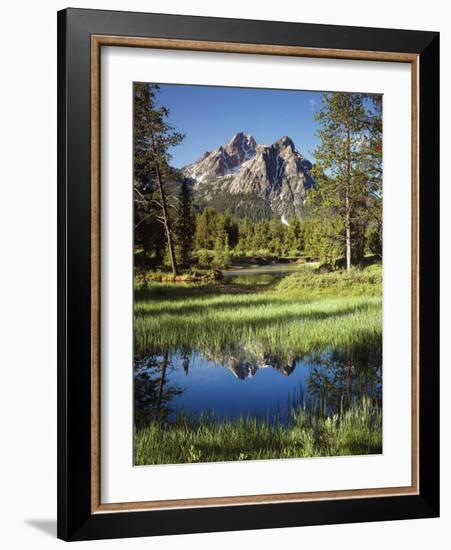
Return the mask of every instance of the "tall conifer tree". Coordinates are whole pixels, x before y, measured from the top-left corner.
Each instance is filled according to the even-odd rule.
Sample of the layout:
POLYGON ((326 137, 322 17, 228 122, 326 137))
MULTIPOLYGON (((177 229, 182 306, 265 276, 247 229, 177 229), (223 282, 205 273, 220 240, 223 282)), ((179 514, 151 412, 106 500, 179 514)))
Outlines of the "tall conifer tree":
POLYGON ((192 192, 186 178, 184 178, 181 185, 178 204, 177 219, 175 226, 175 234, 178 254, 181 264, 186 267, 188 265, 191 252, 193 248, 193 243, 195 231, 195 221, 192 204, 192 192))
POLYGON ((169 149, 182 141, 184 136, 176 131, 167 121, 169 112, 166 107, 157 105, 156 94, 159 86, 145 83, 135 83, 134 88, 134 153, 135 179, 134 183, 135 201, 144 203, 150 201, 158 206, 160 212, 157 218, 164 226, 173 276, 177 276, 177 265, 174 247, 171 223, 169 216, 166 196, 165 185, 174 175, 169 163, 170 158, 169 149), (145 193, 152 184, 156 186, 159 196, 159 200, 147 198, 145 193))
POLYGON ((363 95, 355 93, 343 93, 336 92, 323 94, 321 106, 315 117, 320 125, 319 136, 320 144, 315 151, 316 164, 315 171, 317 190, 315 201, 323 218, 337 217, 337 223, 328 225, 338 231, 328 237, 344 244, 346 267, 349 271, 353 260, 352 256, 353 244, 361 235, 353 234, 353 225, 358 218, 358 213, 361 203, 368 191, 365 186, 362 169, 362 161, 364 157, 363 141, 367 125, 367 117, 363 103, 363 95))

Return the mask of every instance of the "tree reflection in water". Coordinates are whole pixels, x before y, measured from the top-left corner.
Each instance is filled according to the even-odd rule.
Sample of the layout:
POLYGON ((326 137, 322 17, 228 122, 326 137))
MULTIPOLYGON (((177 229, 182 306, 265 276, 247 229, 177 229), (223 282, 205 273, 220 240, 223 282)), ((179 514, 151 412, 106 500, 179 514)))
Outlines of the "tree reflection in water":
POLYGON ((140 427, 148 424, 153 421, 166 421, 173 412, 172 402, 174 398, 181 395, 184 390, 170 381, 168 376, 169 370, 173 368, 169 361, 169 353, 168 351, 161 355, 151 355, 142 360, 135 361, 134 384, 134 415, 136 427, 140 427))
MULTIPOLYGON (((202 391, 208 394, 209 411, 204 409, 204 413, 216 412, 221 417, 221 410, 227 409, 230 414, 230 403, 234 403, 234 415, 246 415, 252 407, 259 407, 269 414, 277 387, 285 393, 285 402, 289 408, 302 406, 320 412, 330 414, 344 410, 364 398, 370 397, 380 408, 382 401, 382 346, 327 350, 299 357, 289 352, 277 354, 267 352, 255 342, 252 350, 239 345, 220 351, 204 350, 200 352, 196 350, 168 351, 153 354, 135 361, 134 384, 135 426, 139 428, 152 422, 173 422, 178 411, 190 415, 201 407, 197 397, 189 397, 200 393, 194 391, 198 383, 202 383, 202 391), (233 385, 227 376, 218 377, 218 369, 231 371, 240 387, 233 385), (279 374, 266 377, 258 374, 263 368, 279 374), (199 371, 198 361, 204 365, 199 371), (255 377, 255 381, 245 382, 255 377), (244 387, 239 384, 251 384, 244 387), (186 393, 187 398, 180 399, 186 393)), ((282 411, 278 410, 279 419, 286 417, 282 411)))
POLYGON ((313 364, 308 380, 307 390, 310 398, 326 407, 328 412, 333 412, 347 408, 355 401, 365 396, 371 396, 378 406, 382 406, 382 350, 377 348, 359 347, 360 348, 339 349, 312 355, 310 360, 313 364))

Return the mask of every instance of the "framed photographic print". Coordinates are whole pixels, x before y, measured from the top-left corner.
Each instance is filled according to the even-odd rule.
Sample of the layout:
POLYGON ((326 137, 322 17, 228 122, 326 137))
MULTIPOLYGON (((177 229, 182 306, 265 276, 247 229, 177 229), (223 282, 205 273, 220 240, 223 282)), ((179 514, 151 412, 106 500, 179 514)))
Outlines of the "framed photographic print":
POLYGON ((439 33, 199 17, 68 9, 58 13, 59 129, 59 230, 58 537, 74 540, 431 517, 439 514, 438 241, 439 33))

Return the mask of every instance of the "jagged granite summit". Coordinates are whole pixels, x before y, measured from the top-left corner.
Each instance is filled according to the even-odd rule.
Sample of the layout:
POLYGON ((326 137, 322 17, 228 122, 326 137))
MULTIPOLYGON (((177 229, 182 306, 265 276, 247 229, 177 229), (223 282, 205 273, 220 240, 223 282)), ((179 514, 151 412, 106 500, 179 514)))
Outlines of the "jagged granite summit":
POLYGON ((221 194, 228 194, 242 197, 247 203, 252 198, 266 204, 270 213, 288 216, 301 213, 306 196, 307 190, 314 187, 314 181, 310 172, 312 165, 296 148, 293 142, 288 136, 284 136, 270 146, 258 144, 252 135, 241 132, 234 135, 228 143, 204 154, 199 160, 183 168, 184 175, 192 180, 194 191, 207 203, 221 194))

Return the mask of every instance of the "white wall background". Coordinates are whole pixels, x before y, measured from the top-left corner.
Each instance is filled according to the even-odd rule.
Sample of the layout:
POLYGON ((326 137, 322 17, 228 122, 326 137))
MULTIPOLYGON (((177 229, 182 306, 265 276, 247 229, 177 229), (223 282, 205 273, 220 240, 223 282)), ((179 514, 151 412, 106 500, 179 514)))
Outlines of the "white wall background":
MULTIPOLYGON (((56 11, 67 6, 64 1, 50 0, 42 3, 26 1, 4 4, 2 11, 0 111, 0 249, 2 256, 0 275, 1 376, 0 389, 0 541, 3 548, 51 548, 63 545, 56 537, 56 11)), ((375 4, 356 0, 278 3, 271 0, 230 0, 220 3, 203 0, 107 1, 71 0, 71 7, 111 9, 366 26, 435 30, 441 32, 442 156, 442 346, 442 515, 441 519, 211 534, 83 543, 83 547, 143 548, 151 543, 155 549, 190 548, 203 549, 254 546, 263 549, 293 545, 306 547, 367 550, 401 546, 411 549, 442 548, 449 545, 451 514, 450 468, 451 456, 451 402, 447 391, 451 384, 449 340, 450 329, 450 282, 451 217, 448 209, 451 204, 449 152, 451 148, 449 127, 451 87, 451 22, 446 3, 440 0, 398 2, 380 0, 375 4)))

